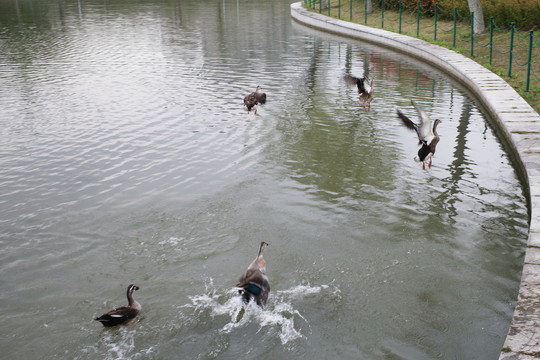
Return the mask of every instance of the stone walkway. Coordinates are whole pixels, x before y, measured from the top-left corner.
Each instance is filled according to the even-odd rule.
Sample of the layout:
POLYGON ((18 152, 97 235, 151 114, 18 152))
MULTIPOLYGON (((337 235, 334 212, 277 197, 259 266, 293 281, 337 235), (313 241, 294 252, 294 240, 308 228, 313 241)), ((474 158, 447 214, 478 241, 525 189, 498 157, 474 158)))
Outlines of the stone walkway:
POLYGON ((451 50, 411 37, 344 21, 307 11, 297 2, 291 5, 291 17, 299 23, 324 31, 346 36, 393 49, 419 59, 438 68, 459 81, 481 102, 489 116, 500 129, 506 141, 518 155, 518 170, 522 178, 526 179, 529 186, 531 216, 528 241, 518 299, 510 328, 500 356, 500 360, 521 359, 540 359, 540 137, 540 117, 514 89, 498 76, 472 60, 451 50))

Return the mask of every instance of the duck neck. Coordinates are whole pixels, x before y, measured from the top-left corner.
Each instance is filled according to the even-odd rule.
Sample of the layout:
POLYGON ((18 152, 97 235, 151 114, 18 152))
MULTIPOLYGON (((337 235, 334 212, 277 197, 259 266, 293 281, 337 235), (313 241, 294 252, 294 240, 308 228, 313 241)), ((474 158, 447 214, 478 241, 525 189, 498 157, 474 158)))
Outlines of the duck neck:
POLYGON ((141 310, 141 305, 137 301, 132 298, 130 303, 129 304, 130 307, 135 309, 139 311, 141 310))
POLYGON ((433 134, 436 136, 438 136, 437 130, 436 130, 438 125, 440 122, 440 120, 436 119, 433 126, 433 134))
POLYGON ((262 255, 262 253, 264 249, 268 244, 266 242, 262 242, 260 246, 260 248, 258 253, 257 258, 260 258, 262 255))
POLYGON ((127 295, 128 305, 129 307, 133 307, 133 305, 137 303, 133 298, 133 295, 134 287, 129 287, 127 291, 127 295))

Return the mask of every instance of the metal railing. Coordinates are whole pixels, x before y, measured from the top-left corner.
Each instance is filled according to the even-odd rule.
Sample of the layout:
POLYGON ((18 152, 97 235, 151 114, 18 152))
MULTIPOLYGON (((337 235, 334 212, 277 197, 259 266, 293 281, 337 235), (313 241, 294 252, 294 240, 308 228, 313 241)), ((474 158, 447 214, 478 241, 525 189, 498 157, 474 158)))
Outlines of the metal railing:
MULTIPOLYGON (((533 29, 522 35, 517 30, 515 24, 511 22, 510 29, 504 30, 496 25, 492 16, 489 20, 489 39, 486 44, 477 43, 474 31, 475 22, 483 23, 483 19, 475 18, 474 11, 466 16, 461 15, 457 8, 449 9, 444 9, 438 4, 434 4, 434 9, 424 8, 421 1, 409 7, 401 0, 395 5, 389 4, 389 0, 373 0, 373 4, 378 4, 380 11, 380 27, 385 28, 385 22, 398 25, 398 32, 402 34, 402 25, 416 25, 416 37, 420 37, 421 28, 433 28, 433 40, 438 41, 438 33, 452 33, 452 48, 456 48, 458 39, 468 43, 470 56, 475 58, 475 47, 488 48, 489 54, 489 66, 493 65, 493 52, 503 55, 508 55, 506 76, 511 77, 513 66, 524 67, 526 72, 524 92, 529 92, 532 78, 540 83, 540 79, 533 68, 533 50, 540 48, 540 43, 535 39, 533 29), (519 40, 527 40, 527 59, 519 62, 515 54, 516 46, 524 46, 518 44, 519 40), (452 19, 453 24, 452 28, 446 30, 440 26, 440 14, 452 19), (493 41, 495 31, 499 33, 507 33, 509 42, 507 50, 502 50, 501 47, 506 46, 506 40, 493 41), (397 17, 388 19, 388 11, 386 14, 384 9, 397 11, 397 17), (403 18, 404 13, 408 13, 407 17, 415 20, 407 21, 403 18)), ((353 11, 353 0, 304 0, 304 6, 320 13, 325 9, 325 14, 344 20, 353 21, 353 13, 361 18, 361 10, 353 11)), ((368 25, 367 1, 364 1, 363 12, 364 25, 368 25)))

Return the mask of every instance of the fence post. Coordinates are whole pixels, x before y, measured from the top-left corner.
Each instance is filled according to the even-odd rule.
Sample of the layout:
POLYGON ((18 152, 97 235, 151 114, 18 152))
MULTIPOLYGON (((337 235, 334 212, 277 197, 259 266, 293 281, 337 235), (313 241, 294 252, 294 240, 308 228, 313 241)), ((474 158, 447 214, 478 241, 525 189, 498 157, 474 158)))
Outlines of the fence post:
POLYGON ((435 3, 434 10, 434 41, 438 40, 437 39, 437 27, 438 9, 438 3, 435 3))
POLYGON ((453 48, 455 48, 456 44, 456 35, 457 27, 456 29, 457 17, 457 7, 454 7, 454 16, 453 39, 453 48))
POLYGON ((330 7, 331 3, 330 5, 330 0, 327 0, 328 14, 328 16, 330 16, 330 12, 331 6, 330 7))
POLYGON ((470 35, 471 39, 470 54, 472 58, 474 55, 474 12, 471 12, 471 31, 470 35))
POLYGON ((349 0, 350 8, 349 6, 350 16, 350 21, 352 21, 352 0, 349 0))
POLYGON ((365 23, 367 26, 367 2, 368 1, 364 0, 364 13, 365 23))
POLYGON ((402 29, 402 0, 400 0, 399 3, 399 32, 401 35, 402 29))
POLYGON ((490 28, 489 53, 489 64, 492 65, 492 59, 493 41, 493 35, 494 25, 494 21, 493 17, 490 17, 490 28))
POLYGON ((338 0, 338 19, 341 19, 341 14, 340 16, 341 10, 341 0, 338 0))
POLYGON ((417 6, 417 29, 416 33, 417 39, 419 36, 419 31, 420 17, 421 3, 422 2, 418 1, 417 6))
POLYGON ((319 13, 321 13, 322 9, 322 0, 319 0, 319 13))
POLYGON ((529 30, 529 44, 528 55, 527 70, 526 83, 525 92, 529 92, 530 79, 531 67, 532 58, 533 38, 533 30, 529 30))
MULTIPOLYGON (((384 28, 384 0, 381 0, 381 28, 384 28)), ((365 0, 366 4, 368 2, 365 0)))
POLYGON ((513 57, 513 44, 515 28, 515 23, 513 22, 511 22, 511 34, 510 41, 509 58, 508 73, 508 77, 511 77, 511 72, 513 57))

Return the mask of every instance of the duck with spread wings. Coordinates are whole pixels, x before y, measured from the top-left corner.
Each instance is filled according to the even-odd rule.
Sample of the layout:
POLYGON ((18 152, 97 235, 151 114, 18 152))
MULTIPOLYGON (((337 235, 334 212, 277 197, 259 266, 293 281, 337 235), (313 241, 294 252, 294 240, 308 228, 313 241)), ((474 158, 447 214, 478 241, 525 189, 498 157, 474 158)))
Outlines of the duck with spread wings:
POLYGON ((435 153, 437 145, 440 139, 437 131, 437 127, 442 120, 437 119, 434 121, 432 127, 432 122, 428 115, 422 110, 414 100, 410 100, 419 115, 419 124, 415 123, 402 113, 398 107, 396 110, 397 115, 402 121, 402 122, 407 128, 416 132, 419 140, 419 144, 421 147, 418 151, 418 155, 413 159, 417 162, 422 162, 424 170, 425 168, 425 160, 429 157, 429 169, 432 165, 432 158, 435 153))
POLYGON ((370 109, 370 104, 373 99, 373 79, 371 79, 366 75, 363 77, 357 77, 347 74, 343 77, 348 85, 356 85, 358 92, 360 96, 358 100, 359 105, 363 106, 364 110, 366 110, 366 105, 368 108, 368 112, 370 109))

